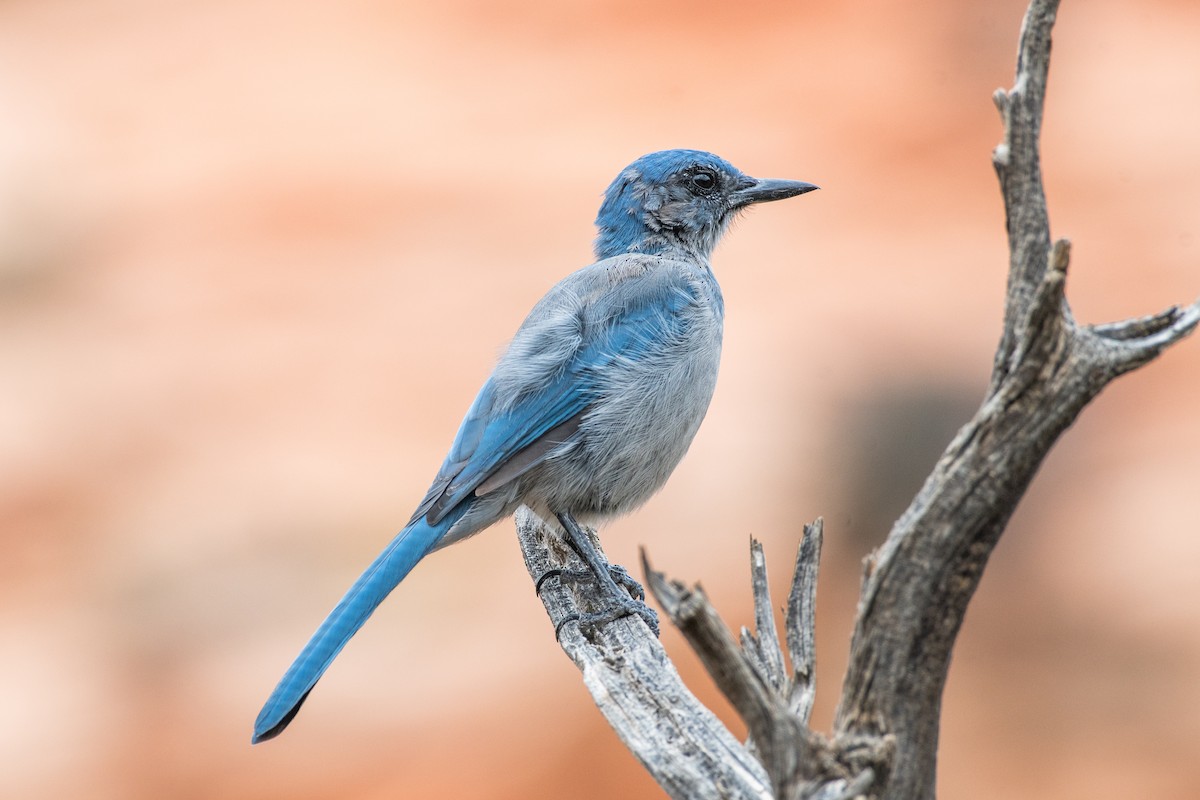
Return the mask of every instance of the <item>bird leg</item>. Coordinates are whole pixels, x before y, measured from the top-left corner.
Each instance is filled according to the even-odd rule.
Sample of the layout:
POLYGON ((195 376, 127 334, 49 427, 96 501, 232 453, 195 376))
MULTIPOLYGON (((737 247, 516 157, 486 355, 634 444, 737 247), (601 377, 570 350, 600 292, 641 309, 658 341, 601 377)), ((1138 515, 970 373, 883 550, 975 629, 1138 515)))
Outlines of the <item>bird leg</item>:
MULTIPOLYGON (((614 583, 624 588, 634 600, 645 601, 645 592, 643 586, 631 576, 627 569, 621 565, 609 562, 593 548, 591 538, 571 515, 570 519, 576 530, 570 533, 565 541, 574 553, 592 569, 585 570, 573 570, 563 569, 551 570, 538 581, 538 585, 555 574, 561 579, 580 581, 585 580, 595 580, 595 562, 603 563, 614 583), (575 537, 576 533, 585 541, 590 555, 585 553, 576 543, 575 537)), ((563 522, 565 528, 567 523, 563 522)))
POLYGON ((595 626, 621 617, 635 614, 641 617, 657 636, 659 631, 657 613, 643 602, 645 595, 642 587, 622 566, 609 564, 597 550, 588 535, 569 512, 561 512, 556 514, 566 533, 566 541, 590 569, 586 572, 578 570, 550 570, 539 578, 537 585, 539 591, 544 581, 551 577, 574 580, 589 578, 595 580, 613 603, 609 608, 601 612, 568 616, 557 626, 556 636, 566 622, 577 621, 582 625, 595 626))

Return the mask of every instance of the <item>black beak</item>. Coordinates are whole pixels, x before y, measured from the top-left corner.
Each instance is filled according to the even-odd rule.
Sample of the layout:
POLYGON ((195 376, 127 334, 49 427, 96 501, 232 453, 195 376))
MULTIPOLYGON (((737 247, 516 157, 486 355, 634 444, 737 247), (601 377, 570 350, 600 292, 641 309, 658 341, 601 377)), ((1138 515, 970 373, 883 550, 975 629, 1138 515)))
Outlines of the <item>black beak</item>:
POLYGON ((730 203, 732 208, 737 209, 756 203, 767 202, 789 198, 821 188, 813 184, 799 181, 772 179, 758 179, 748 178, 745 185, 730 194, 730 203))

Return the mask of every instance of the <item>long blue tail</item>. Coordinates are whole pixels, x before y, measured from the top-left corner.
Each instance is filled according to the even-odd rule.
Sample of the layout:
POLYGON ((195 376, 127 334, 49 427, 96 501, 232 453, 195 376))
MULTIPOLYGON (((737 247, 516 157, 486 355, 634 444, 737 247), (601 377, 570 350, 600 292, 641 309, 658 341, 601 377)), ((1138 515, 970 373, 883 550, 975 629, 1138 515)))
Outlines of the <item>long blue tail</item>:
POLYGON ((284 675, 266 702, 256 721, 252 744, 275 737, 289 724, 316 683, 345 645, 386 597, 462 515, 469 504, 463 505, 431 527, 422 516, 400 532, 358 579, 320 626, 284 675))

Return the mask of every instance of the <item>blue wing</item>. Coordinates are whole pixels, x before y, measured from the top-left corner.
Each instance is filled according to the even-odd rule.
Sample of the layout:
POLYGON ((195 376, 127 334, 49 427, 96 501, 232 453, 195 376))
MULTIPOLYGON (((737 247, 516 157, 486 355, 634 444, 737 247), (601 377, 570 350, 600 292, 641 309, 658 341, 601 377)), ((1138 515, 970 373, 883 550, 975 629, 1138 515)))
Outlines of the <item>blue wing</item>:
POLYGON ((603 393, 603 371, 620 359, 639 361, 661 351, 665 342, 682 334, 687 321, 678 313, 695 299, 674 274, 648 276, 649 280, 613 284, 598 273, 601 294, 576 303, 577 319, 553 302, 574 296, 580 276, 591 281, 598 274, 579 271, 559 285, 534 309, 468 412, 436 480, 409 523, 365 571, 314 634, 273 691, 256 720, 253 742, 275 737, 290 723, 311 690, 351 637, 359 630, 374 610, 423 557, 430 552, 471 508, 477 491, 488 480, 510 479, 536 464, 554 448, 544 446, 557 435, 565 436, 591 403, 603 393), (528 381, 513 380, 514 375, 528 377, 528 381))
POLYGON ((509 480, 538 464, 554 447, 541 445, 549 438, 551 446, 567 438, 589 406, 602 394, 604 370, 618 360, 636 361, 660 353, 666 343, 682 335, 686 320, 678 313, 695 300, 691 293, 675 286, 666 291, 641 292, 632 297, 617 295, 618 306, 610 302, 600 321, 584 321, 576 327, 586 331, 579 344, 560 364, 548 382, 542 379, 536 389, 519 393, 520 399, 499 411, 496 373, 485 384, 467 414, 436 480, 413 516, 414 521, 424 516, 428 524, 435 524, 488 483, 488 489, 495 488, 492 479, 502 470, 509 480), (504 469, 532 447, 539 450, 538 457, 523 459, 518 469, 504 469))

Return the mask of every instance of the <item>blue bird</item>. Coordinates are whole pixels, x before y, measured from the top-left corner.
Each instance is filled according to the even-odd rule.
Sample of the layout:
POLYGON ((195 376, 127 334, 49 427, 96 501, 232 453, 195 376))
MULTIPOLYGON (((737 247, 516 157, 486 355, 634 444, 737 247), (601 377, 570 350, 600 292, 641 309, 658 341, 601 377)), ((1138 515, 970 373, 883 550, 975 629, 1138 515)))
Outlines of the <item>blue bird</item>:
POLYGON ((723 332, 723 298, 709 261, 713 248, 737 212, 753 204, 789 198, 819 188, 805 182, 751 178, 714 154, 691 150, 667 150, 643 156, 624 169, 607 189, 597 219, 596 262, 565 277, 534 306, 467 412, 442 467, 409 522, 358 579, 317 630, 267 700, 256 721, 252 742, 274 738, 290 723, 322 674, 371 613, 424 556, 493 525, 524 503, 545 520, 555 519, 612 601, 612 610, 579 621, 638 614, 657 632, 656 615, 640 601, 640 587, 622 570, 608 567, 580 525, 623 514, 641 505, 664 484, 687 450, 708 408, 716 383, 723 332))

